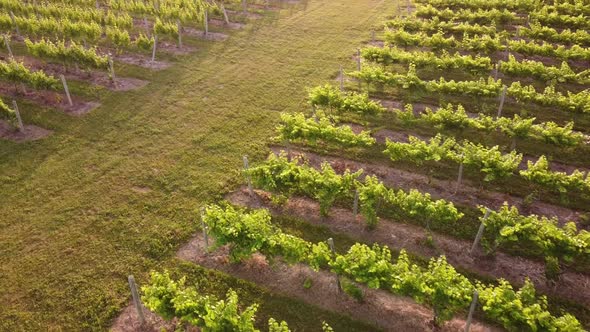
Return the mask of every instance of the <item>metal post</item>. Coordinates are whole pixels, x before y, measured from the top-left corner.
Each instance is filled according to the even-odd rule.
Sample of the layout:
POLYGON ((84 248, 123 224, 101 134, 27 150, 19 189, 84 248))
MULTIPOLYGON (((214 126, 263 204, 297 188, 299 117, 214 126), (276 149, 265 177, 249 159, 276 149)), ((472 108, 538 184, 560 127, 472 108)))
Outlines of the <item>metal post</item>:
POLYGON ((62 82, 63 87, 65 91, 68 102, 70 106, 73 106, 73 102, 72 101, 67 83, 67 82, 64 75, 63 74, 59 76, 62 82))
MULTIPOLYGON (((251 177, 248 174, 247 176, 247 181, 249 193, 251 197, 255 197, 252 185, 251 177)), ((248 157, 245 154, 243 157, 244 170, 247 172, 249 169, 248 157)))
POLYGON ((21 132, 24 132, 24 127, 21 116, 19 110, 16 100, 13 100, 12 102, 13 104, 13 108, 15 112, 15 116, 16 115, 19 128, 20 133, 21 132))
POLYGON ((483 219, 481 223, 473 243, 469 253, 473 253, 477 245, 478 245, 482 238, 485 227, 485 222, 489 217, 491 210, 487 208, 483 219))
POLYGON ((136 284, 133 275, 129 275, 128 277, 128 281, 131 292, 134 305, 138 313, 139 320, 142 325, 145 324, 145 319, 143 311, 143 307, 138 293, 136 284))
MULTIPOLYGON (((334 258, 336 255, 335 248, 333 238, 329 238, 327 241, 330 248, 331 252, 334 258)), ((336 280, 338 288, 338 291, 341 292, 341 290, 342 290, 339 276, 336 273, 336 280)))
POLYGON ((470 327, 472 320, 473 314, 477 304, 478 298, 478 294, 477 290, 474 290, 472 302, 471 303, 469 312, 468 317, 465 328, 465 332, 469 332, 470 331, 470 327))
POLYGON ((499 110, 498 108, 497 118, 500 118, 501 116, 502 111, 505 100, 507 90, 507 86, 505 84, 503 87, 502 93, 500 99, 499 110))

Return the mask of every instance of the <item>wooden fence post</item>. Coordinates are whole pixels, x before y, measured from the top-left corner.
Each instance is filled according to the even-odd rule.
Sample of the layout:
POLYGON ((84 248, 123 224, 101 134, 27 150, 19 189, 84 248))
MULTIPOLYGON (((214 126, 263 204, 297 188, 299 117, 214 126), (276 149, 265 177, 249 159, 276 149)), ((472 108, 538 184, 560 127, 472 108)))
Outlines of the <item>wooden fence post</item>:
POLYGON ((354 221, 358 220, 357 219, 358 211, 359 195, 358 188, 355 192, 353 204, 353 209, 354 221))
POLYGON ((343 91, 344 89, 344 74, 342 65, 340 65, 340 78, 339 76, 340 84, 340 91, 343 91))
POLYGON ((204 15, 204 24, 205 32, 205 36, 208 36, 209 31, 208 22, 208 10, 205 10, 204 15))
POLYGON ((463 175, 463 171, 464 167, 463 160, 464 157, 462 153, 460 156, 461 161, 460 162, 457 181, 454 193, 457 193, 461 184, 463 175))
POLYGON ((229 25, 230 23, 226 9, 223 5, 222 3, 221 8, 223 13, 224 19, 226 25, 229 25))
POLYGON ((13 24, 15 28, 17 35, 21 36, 20 35, 20 30, 16 22, 16 20, 13 12, 11 10, 10 12, 10 17, 13 24))
POLYGON ((5 46, 7 49, 8 50, 10 59, 14 59, 14 56, 11 48, 10 43, 8 40, 8 38, 5 34, 4 37, 4 42, 5 46))
POLYGON ((182 48, 182 29, 180 21, 181 20, 177 20, 178 39, 178 47, 181 48, 182 48))

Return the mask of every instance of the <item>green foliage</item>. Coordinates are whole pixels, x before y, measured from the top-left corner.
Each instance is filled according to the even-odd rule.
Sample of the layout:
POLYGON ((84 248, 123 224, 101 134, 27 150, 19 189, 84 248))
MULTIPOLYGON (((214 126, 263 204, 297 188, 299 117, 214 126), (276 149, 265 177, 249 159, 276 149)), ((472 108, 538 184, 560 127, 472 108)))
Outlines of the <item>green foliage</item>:
POLYGON ((23 83, 31 86, 37 89, 57 89, 59 83, 57 79, 49 75, 42 71, 32 71, 29 69, 22 63, 17 62, 13 60, 7 61, 9 62, 0 61, 0 79, 17 83, 23 83))
MULTIPOLYGON (((521 215, 516 207, 505 204, 497 211, 491 211, 487 219, 480 218, 485 225, 485 232, 481 243, 489 252, 500 246, 508 244, 523 246, 533 249, 538 253, 546 257, 556 257, 571 262, 576 259, 588 259, 590 252, 590 232, 583 230, 578 232, 574 223, 568 223, 563 227, 559 227, 557 218, 552 219, 542 216, 531 215, 527 216, 521 215)), ((481 208, 483 214, 486 208, 481 208)))
POLYGON ((309 101, 311 105, 328 107, 335 110, 339 113, 354 113, 362 115, 376 115, 385 111, 385 108, 377 102, 370 100, 367 93, 343 92, 337 88, 328 84, 323 86, 319 86, 309 90, 309 101))
POLYGON ((561 193, 567 193, 568 191, 577 192, 590 192, 590 180, 584 172, 576 169, 570 175, 564 172, 554 171, 550 170, 548 161, 545 156, 541 156, 536 162, 527 161, 527 168, 520 171, 520 175, 526 179, 554 191, 561 193))
MULTIPOLYGON (((238 294, 232 290, 227 291, 226 299, 218 300, 214 297, 201 295, 194 287, 186 287, 184 278, 177 282, 173 281, 167 272, 162 273, 152 272, 150 284, 142 287, 143 294, 142 299, 146 307, 166 319, 178 318, 181 322, 200 327, 202 331, 217 332, 230 331, 253 332, 260 331, 254 327, 254 318, 258 305, 251 305, 240 312, 238 305, 238 294)), ((280 324, 281 327, 286 327, 286 324, 280 324)))
POLYGON ((364 295, 362 289, 353 282, 351 281, 347 278, 341 278, 341 283, 342 291, 354 299, 359 302, 363 302, 364 298, 364 295))
POLYGON ((10 125, 16 128, 18 124, 17 125, 17 121, 16 112, 12 109, 6 105, 2 99, 0 99, 0 119, 3 119, 8 121, 10 125))
POLYGON ((279 135, 278 140, 295 141, 306 140, 313 144, 317 143, 317 141, 332 142, 348 146, 370 146, 375 143, 375 139, 371 137, 370 132, 364 131, 356 135, 350 126, 337 126, 333 124, 333 120, 319 111, 316 116, 311 118, 306 118, 303 113, 290 114, 286 113, 281 113, 281 124, 276 128, 279 135))
POLYGON ((37 42, 34 42, 28 39, 25 39, 25 44, 29 53, 35 56, 58 61, 65 63, 74 63, 89 67, 105 69, 108 67, 108 56, 98 55, 96 48, 85 48, 72 41, 66 46, 64 41, 53 42, 48 40, 43 39, 37 42))

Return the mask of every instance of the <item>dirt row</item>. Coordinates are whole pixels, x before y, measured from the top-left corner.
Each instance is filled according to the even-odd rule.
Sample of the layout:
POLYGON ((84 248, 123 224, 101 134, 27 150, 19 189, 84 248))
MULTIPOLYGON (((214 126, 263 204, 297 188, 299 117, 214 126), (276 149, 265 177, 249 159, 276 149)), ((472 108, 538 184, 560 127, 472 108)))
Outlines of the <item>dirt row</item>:
POLYGON ((227 195, 226 199, 231 203, 251 208, 266 208, 276 215, 288 215, 297 217, 313 224, 328 227, 332 232, 346 234, 352 238, 367 243, 380 243, 398 251, 404 249, 415 255, 428 258, 446 255, 449 263, 458 268, 475 273, 480 276, 493 279, 504 278, 514 285, 521 286, 527 277, 533 282, 538 290, 550 296, 573 300, 586 306, 590 306, 590 292, 587 291, 590 286, 590 276, 569 271, 565 271, 555 283, 548 282, 545 276, 543 263, 498 252, 493 256, 487 256, 478 247, 471 255, 472 242, 460 240, 449 236, 429 232, 424 228, 413 225, 394 222, 382 218, 374 230, 367 230, 361 215, 356 218, 350 210, 339 208, 332 208, 329 216, 322 221, 319 215, 319 204, 310 199, 299 197, 290 198, 281 208, 272 204, 268 193, 261 191, 256 191, 256 197, 251 197, 246 188, 227 195), (426 245, 428 236, 432 236, 434 246, 426 245))
MULTIPOLYGON (((326 271, 317 272, 302 264, 288 265, 274 260, 271 266, 263 255, 256 254, 250 259, 241 263, 229 263, 228 247, 222 247, 206 255, 203 236, 199 233, 177 252, 178 258, 199 264, 204 267, 217 270, 254 283, 272 292, 298 299, 308 304, 350 316, 354 319, 367 322, 386 331, 428 331, 434 329, 431 322, 433 315, 432 310, 415 302, 410 298, 396 296, 386 291, 369 289, 360 285, 364 295, 362 303, 339 291, 336 282, 336 276, 326 271), (306 281, 311 281, 312 286, 308 289, 303 286, 306 281)), ((172 330, 176 321, 167 322, 144 308, 147 323, 144 327, 140 324, 135 307, 130 303, 112 324, 111 331, 118 332, 128 332, 172 330)), ((456 317, 437 331, 464 331, 465 319, 456 317)), ((483 332, 502 331, 500 328, 476 321, 472 322, 471 331, 483 332)))
MULTIPOLYGON (((405 190, 416 189, 423 193, 429 193, 433 199, 443 199, 458 204, 475 208, 480 204, 491 209, 499 209, 506 202, 512 206, 516 206, 521 213, 527 213, 550 217, 556 217, 562 225, 567 221, 580 222, 581 213, 567 208, 539 201, 535 201, 529 204, 525 204, 522 198, 503 193, 482 190, 474 185, 468 180, 463 180, 459 191, 455 194, 456 181, 445 180, 430 178, 428 176, 398 169, 389 166, 360 162, 344 158, 320 155, 312 152, 307 152, 290 148, 291 156, 300 156, 314 167, 318 167, 325 161, 329 162, 336 171, 340 173, 347 169, 351 171, 364 170, 364 174, 376 175, 386 186, 405 190)), ((277 154, 286 149, 277 146, 271 147, 273 153, 277 154)))

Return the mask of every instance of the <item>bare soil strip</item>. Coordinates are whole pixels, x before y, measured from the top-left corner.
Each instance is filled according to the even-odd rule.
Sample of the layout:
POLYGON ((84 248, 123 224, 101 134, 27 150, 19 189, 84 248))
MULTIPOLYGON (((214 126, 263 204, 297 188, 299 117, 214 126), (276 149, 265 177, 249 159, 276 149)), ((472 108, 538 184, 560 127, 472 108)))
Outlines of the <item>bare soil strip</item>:
POLYGON ((530 278, 538 290, 552 296, 573 300, 586 306, 590 306, 590 292, 587 291, 590 286, 590 276, 579 273, 567 271, 563 273, 555 284, 549 283, 545 276, 543 263, 498 252, 492 257, 484 255, 479 249, 472 256, 469 252, 472 243, 436 233, 430 233, 422 227, 382 219, 374 230, 368 231, 360 215, 356 221, 353 214, 350 210, 339 208, 331 208, 330 216, 323 221, 319 217, 319 204, 310 199, 299 197, 291 198, 281 207, 272 204, 268 193, 261 191, 257 191, 257 197, 251 197, 248 193, 246 188, 226 196, 227 200, 238 205, 254 208, 266 208, 276 215, 288 215, 295 216, 316 225, 326 226, 333 232, 346 234, 351 237, 367 243, 381 243, 397 251, 404 249, 415 255, 428 258, 444 254, 453 266, 472 272, 484 277, 496 279, 502 277, 509 281, 514 285, 522 285, 526 277, 530 278), (429 234, 433 238, 435 247, 426 245, 429 234))
MULTIPOLYGON (((392 187, 407 190, 416 189, 422 192, 431 194, 434 199, 444 199, 459 204, 474 207, 481 205, 494 209, 500 208, 504 202, 517 207, 521 213, 528 213, 551 217, 557 217, 562 224, 567 221, 580 222, 581 213, 567 208, 539 201, 535 201, 530 204, 523 204, 523 199, 506 193, 492 192, 473 186, 469 180, 463 180, 459 192, 453 193, 457 182, 453 181, 430 178, 426 175, 418 174, 381 165, 360 162, 338 157, 318 155, 312 152, 307 152, 291 149, 291 155, 299 155, 309 162, 311 166, 318 167, 325 161, 329 162, 337 172, 342 172, 347 169, 354 171, 363 169, 366 174, 374 174, 385 184, 392 187)), ((275 146, 270 149, 277 154, 285 148, 275 146)))
POLYGON ((0 119, 0 138, 5 139, 19 143, 29 141, 33 141, 41 139, 51 135, 52 131, 33 125, 24 125, 24 132, 20 132, 19 130, 14 128, 6 121, 0 119))
MULTIPOLYGON (((228 247, 223 247, 205 255, 204 241, 200 233, 178 251, 177 258, 196 263, 204 267, 224 272, 238 278, 245 279, 273 292, 299 299, 311 305, 349 315, 354 319, 368 322, 386 331, 429 331, 433 329, 431 322, 433 314, 431 309, 418 304, 409 298, 394 295, 382 290, 375 290, 360 286, 363 291, 364 299, 362 304, 337 289, 335 274, 324 271, 315 272, 303 264, 289 265, 275 261, 270 266, 264 256, 257 254, 247 261, 240 263, 229 263, 228 247), (308 290, 302 286, 306 280, 311 280, 312 286, 308 290)), ((147 326, 141 326, 134 306, 130 304, 113 323, 111 331, 122 332, 159 331, 163 328, 174 328, 174 322, 166 322, 146 310, 147 326)), ((465 319, 455 318, 437 331, 464 331, 465 319)), ((472 325, 471 330, 480 332, 503 331, 500 328, 476 321, 472 325)))

